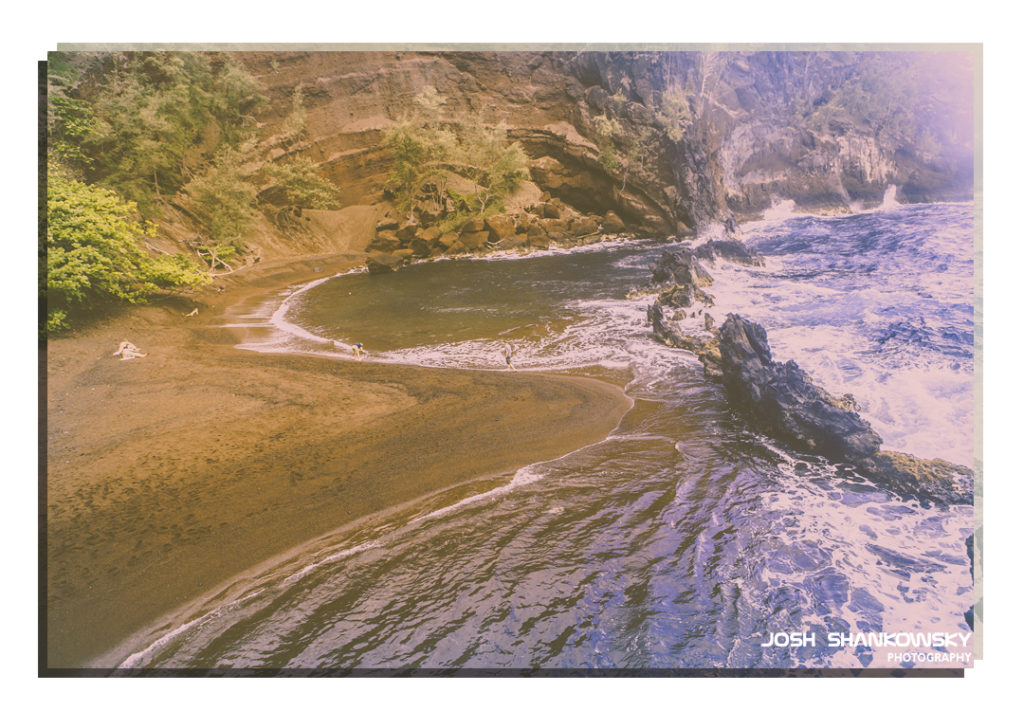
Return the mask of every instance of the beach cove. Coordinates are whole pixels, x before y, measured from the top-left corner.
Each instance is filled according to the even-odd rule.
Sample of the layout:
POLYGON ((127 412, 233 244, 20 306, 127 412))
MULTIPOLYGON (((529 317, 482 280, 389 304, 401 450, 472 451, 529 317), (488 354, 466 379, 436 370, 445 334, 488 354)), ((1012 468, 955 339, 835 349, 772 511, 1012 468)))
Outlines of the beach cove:
POLYGON ((87 667, 135 632, 265 560, 353 521, 460 483, 559 456, 607 436, 631 404, 616 386, 590 379, 540 374, 437 369, 303 356, 253 353, 233 348, 245 332, 222 327, 228 308, 355 266, 355 254, 264 265, 218 280, 225 292, 159 302, 121 313, 70 337, 50 340, 47 355, 46 598, 46 663, 53 668, 87 667), (127 338, 148 356, 123 362, 111 354, 127 338))

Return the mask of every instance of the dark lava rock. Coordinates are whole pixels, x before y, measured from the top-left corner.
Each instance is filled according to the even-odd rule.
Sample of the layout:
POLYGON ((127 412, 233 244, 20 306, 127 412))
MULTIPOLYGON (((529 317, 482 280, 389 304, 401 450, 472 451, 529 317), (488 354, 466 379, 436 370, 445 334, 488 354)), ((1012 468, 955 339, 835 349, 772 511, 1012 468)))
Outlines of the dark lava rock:
POLYGON ((868 477, 882 484, 895 493, 945 505, 969 505, 973 503, 973 470, 938 459, 922 460, 899 452, 881 452, 875 456, 858 464, 858 468, 868 477))
POLYGON ((969 537, 966 539, 965 544, 967 553, 970 563, 970 570, 972 578, 974 577, 975 539, 975 534, 971 533, 969 537))
POLYGON ((385 273, 393 271, 402 265, 405 260, 405 256, 397 252, 405 252, 409 250, 397 250, 389 253, 377 251, 368 252, 366 263, 369 273, 373 274, 380 273, 385 273))
POLYGON ((648 308, 648 319, 652 325, 655 337, 663 343, 671 347, 686 349, 696 354, 703 364, 705 373, 708 377, 716 379, 721 378, 720 362, 721 358, 717 338, 701 338, 683 333, 679 327, 667 318, 660 304, 656 302, 648 308))
POLYGON ((691 284, 686 286, 674 287, 665 291, 661 292, 658 298, 658 302, 664 306, 669 306, 673 308, 689 308, 698 303, 710 306, 714 303, 713 299, 710 294, 699 288, 691 284))
POLYGON ((690 250, 685 249, 672 252, 665 251, 653 268, 653 279, 656 284, 672 282, 679 286, 693 285, 699 287, 706 287, 711 285, 713 281, 710 275, 699 263, 695 254, 690 250))
POLYGON ((655 337, 663 343, 672 347, 681 348, 692 350, 692 339, 682 334, 678 327, 667 318, 660 303, 656 302, 649 307, 647 312, 648 318, 652 325, 655 337))
POLYGON ((873 457, 878 453, 881 437, 858 414, 843 407, 827 392, 813 383, 808 375, 793 360, 782 364, 773 361, 763 327, 730 313, 719 331, 719 345, 724 384, 730 401, 739 409, 747 413, 760 429, 788 443, 796 449, 842 461, 857 462, 873 457))
POLYGON ((723 240, 709 240, 693 251, 698 258, 714 261, 716 257, 728 261, 753 266, 764 267, 765 263, 763 258, 757 254, 741 241, 736 239, 725 239, 723 240))
POLYGON ((793 360, 782 364, 773 361, 763 327, 730 313, 719 331, 718 344, 722 377, 730 403, 747 415, 756 427, 800 450, 851 464, 864 476, 881 484, 896 494, 942 505, 969 504, 973 502, 973 473, 970 469, 941 460, 921 460, 907 454, 879 451, 882 440, 869 424, 857 414, 857 405, 850 394, 837 399, 811 381, 810 377, 793 360))

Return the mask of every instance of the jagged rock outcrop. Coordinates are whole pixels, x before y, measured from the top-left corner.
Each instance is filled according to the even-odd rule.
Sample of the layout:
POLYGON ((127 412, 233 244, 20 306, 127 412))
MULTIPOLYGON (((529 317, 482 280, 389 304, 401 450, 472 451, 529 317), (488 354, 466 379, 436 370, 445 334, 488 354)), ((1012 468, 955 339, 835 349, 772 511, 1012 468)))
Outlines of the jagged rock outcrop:
POLYGON ((969 54, 949 54, 942 60, 922 55, 848 52, 758 52, 736 57, 723 66, 713 102, 720 108, 715 114, 726 203, 734 215, 753 218, 771 206, 774 195, 794 200, 802 211, 847 211, 853 203, 879 204, 889 184, 901 187, 901 201, 915 202, 970 199, 973 192, 973 143, 971 61, 969 54), (919 106, 912 102, 915 94, 926 98, 919 106))
POLYGON ((671 283, 680 286, 707 287, 713 283, 712 277, 700 264, 694 251, 686 248, 673 251, 667 251, 663 253, 653 268, 653 279, 655 284, 671 283))
MULTIPOLYGON (((695 224, 674 182, 670 152, 652 151, 643 171, 618 168, 602 159, 602 149, 595 137, 593 93, 586 93, 601 77, 584 77, 578 65, 586 62, 575 52, 381 52, 245 52, 236 54, 263 85, 270 103, 259 113, 261 160, 267 163, 309 158, 319 174, 339 186, 339 211, 353 205, 372 207, 379 223, 377 231, 359 235, 351 246, 383 253, 412 249, 416 259, 494 249, 544 247, 554 242, 572 245, 619 234, 668 237, 695 224), (529 159, 528 179, 520 191, 508 199, 504 214, 489 216, 490 222, 481 229, 468 229, 451 218, 457 212, 446 195, 428 193, 415 196, 410 214, 399 214, 389 196, 386 183, 392 163, 383 139, 386 128, 414 111, 416 97, 429 86, 444 100, 443 121, 456 132, 476 121, 506 127, 509 140, 519 142, 529 159), (287 137, 297 86, 303 99, 304 127, 299 139, 287 137), (442 225, 441 235, 427 232, 442 225)), ((326 236, 304 237, 301 221, 287 234, 277 234, 278 226, 258 226, 251 236, 269 256, 288 252, 289 242, 303 253, 345 242, 326 236)), ((617 118, 625 138, 653 124, 652 113, 634 101, 617 118)), ((281 192, 266 188, 260 198, 273 203, 285 199, 281 192)), ((613 64, 629 64, 635 60, 631 53, 614 54, 613 64)), ((460 190, 472 192, 472 185, 460 185, 460 190)))
POLYGON ((728 261, 749 266, 764 267, 765 263, 763 257, 755 253, 742 242, 736 239, 722 239, 720 240, 707 240, 694 250, 694 255, 698 258, 713 262, 718 258, 728 261))
POLYGON ((906 454, 880 451, 882 439, 858 413, 851 395, 836 398, 820 387, 793 361, 780 364, 772 359, 764 328, 730 313, 720 330, 717 342, 720 358, 716 365, 722 370, 721 378, 731 403, 750 418, 757 428, 787 443, 795 449, 853 465, 857 471, 898 494, 944 505, 969 504, 973 501, 973 473, 969 469, 940 460, 921 460, 906 454))
POLYGON ((720 365, 721 357, 717 335, 709 332, 708 320, 710 316, 706 314, 702 315, 705 333, 685 333, 677 323, 667 317, 664 310, 658 301, 648 307, 647 315, 657 339, 663 343, 672 347, 685 349, 696 354, 703 364, 705 375, 716 380, 722 376, 720 365))
POLYGON ((756 420, 760 429, 786 442, 798 450, 822 455, 834 460, 855 462, 877 455, 882 440, 880 436, 854 411, 813 383, 808 375, 793 361, 778 363, 773 360, 764 328, 735 314, 729 314, 719 331, 720 366, 724 383, 730 402, 756 420))
POLYGON ((729 403, 747 418, 755 428, 786 443, 795 450, 824 457, 855 470, 897 494, 943 505, 970 504, 973 496, 973 473, 968 469, 940 460, 921 460, 906 454, 880 451, 882 439, 859 413, 860 408, 850 393, 837 398, 816 384, 795 361, 780 363, 773 359, 764 328, 736 314, 729 314, 720 328, 714 329, 714 319, 702 309, 713 302, 712 296, 697 285, 710 286, 712 280, 698 259, 724 258, 752 265, 762 265, 761 257, 735 240, 706 241, 696 249, 683 248, 664 252, 652 269, 652 281, 663 288, 655 301, 648 308, 647 315, 655 337, 666 345, 691 351, 698 357, 707 376, 724 384, 729 403))
POLYGON ((857 469, 869 478, 882 484, 895 493, 942 505, 970 505, 974 503, 973 492, 974 475, 972 470, 940 459, 924 460, 899 452, 881 452, 875 457, 859 462, 857 469))

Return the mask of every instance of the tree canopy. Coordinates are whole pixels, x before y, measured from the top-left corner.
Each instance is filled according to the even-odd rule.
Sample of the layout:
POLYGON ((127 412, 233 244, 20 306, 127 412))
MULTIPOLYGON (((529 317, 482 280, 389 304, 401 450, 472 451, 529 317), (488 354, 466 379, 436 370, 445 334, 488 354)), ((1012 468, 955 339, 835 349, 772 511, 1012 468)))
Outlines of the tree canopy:
POLYGON ((284 190, 286 200, 290 206, 301 208, 322 209, 330 209, 337 206, 337 186, 317 174, 313 162, 308 158, 299 158, 295 157, 278 163, 268 164, 264 170, 271 180, 284 190))
POLYGON ((133 203, 125 201, 111 190, 89 185, 68 176, 55 167, 50 169, 47 179, 47 275, 45 287, 48 299, 47 330, 52 332, 70 327, 73 313, 104 303, 120 301, 139 303, 156 290, 163 288, 198 286, 207 280, 184 255, 149 255, 144 246, 144 240, 152 235, 152 227, 141 220, 133 203))
POLYGON ((513 192, 527 175, 527 157, 521 146, 508 140, 507 129, 502 125, 489 125, 477 117, 465 117, 456 124, 447 124, 442 113, 445 100, 430 86, 416 97, 416 109, 412 115, 390 127, 385 133, 384 144, 392 152, 393 162, 386 186, 394 193, 400 210, 410 210, 413 201, 426 185, 435 186, 434 195, 442 199, 449 191, 447 187, 449 175, 459 175, 471 181, 475 186, 472 194, 452 194, 464 218, 473 212, 483 213, 500 209, 504 197, 513 192))
POLYGON ((212 52, 52 52, 48 59, 48 187, 45 285, 40 288, 49 298, 47 324, 50 331, 68 327, 75 316, 104 301, 139 301, 158 288, 196 286, 206 279, 186 255, 150 254, 144 244, 155 228, 142 217, 157 218, 168 201, 186 196, 186 209, 197 218, 195 247, 215 265, 245 250, 244 233, 255 221, 257 188, 241 166, 252 157, 256 124, 254 113, 265 101, 260 84, 232 55, 212 52))
POLYGON ((216 61, 206 53, 164 52, 134 52, 100 56, 95 78, 74 90, 73 69, 68 69, 52 79, 49 122, 51 143, 59 159, 86 181, 114 189, 145 208, 156 197, 179 190, 193 171, 223 146, 238 147, 256 127, 252 114, 266 99, 259 93, 259 83, 231 56, 216 61))

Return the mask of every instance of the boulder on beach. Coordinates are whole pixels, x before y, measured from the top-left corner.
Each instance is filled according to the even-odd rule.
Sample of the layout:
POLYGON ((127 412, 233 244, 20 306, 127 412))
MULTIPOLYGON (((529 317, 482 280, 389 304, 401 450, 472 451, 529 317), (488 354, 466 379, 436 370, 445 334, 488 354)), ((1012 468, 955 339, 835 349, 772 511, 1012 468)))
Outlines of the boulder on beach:
POLYGON ((497 242, 508 239, 514 235, 516 231, 516 225, 515 221, 512 217, 505 215, 495 215, 485 219, 485 224, 490 233, 489 241, 493 242, 497 242))
POLYGON ((366 265, 368 270, 371 274, 391 272, 400 267, 412 253, 410 250, 397 250, 393 252, 388 252, 372 251, 367 254, 366 265))

